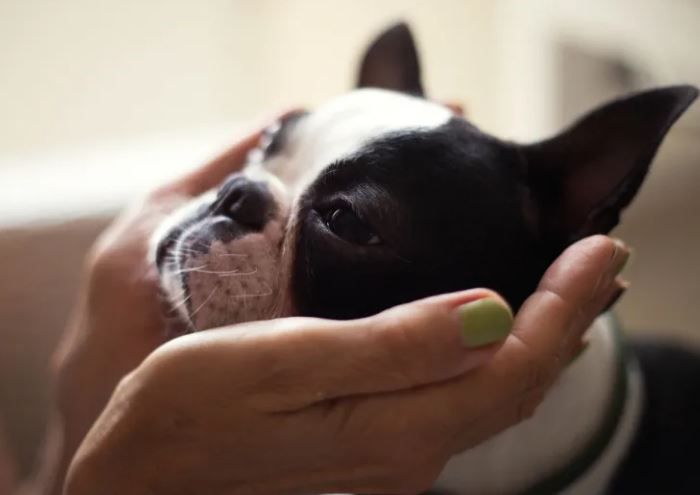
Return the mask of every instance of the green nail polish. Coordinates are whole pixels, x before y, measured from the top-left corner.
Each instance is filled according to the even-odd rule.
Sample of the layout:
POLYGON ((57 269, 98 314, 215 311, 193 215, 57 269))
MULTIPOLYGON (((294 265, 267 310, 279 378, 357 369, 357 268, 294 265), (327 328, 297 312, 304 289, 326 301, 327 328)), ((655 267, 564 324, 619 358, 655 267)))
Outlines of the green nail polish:
POLYGON ((457 310, 462 325, 461 332, 462 341, 466 347, 473 348, 495 343, 504 339, 510 333, 513 321, 511 309, 494 299, 486 298, 461 305, 457 310))
POLYGON ((632 254, 631 249, 624 244, 621 240, 616 239, 615 243, 620 254, 616 254, 616 258, 614 262, 616 266, 614 268, 616 276, 621 274, 627 265, 630 259, 632 254))
POLYGON ((632 257, 632 253, 629 249, 625 252, 623 260, 620 263, 619 267, 617 271, 617 275, 621 274, 629 263, 629 262, 632 257))

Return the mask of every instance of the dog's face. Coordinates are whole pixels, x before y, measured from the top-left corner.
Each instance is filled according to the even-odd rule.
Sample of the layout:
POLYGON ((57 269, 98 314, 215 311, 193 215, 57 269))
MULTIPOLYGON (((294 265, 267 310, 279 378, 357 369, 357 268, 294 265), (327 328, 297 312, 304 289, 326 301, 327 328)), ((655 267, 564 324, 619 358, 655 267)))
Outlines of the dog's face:
POLYGON ((693 87, 675 87, 641 93, 599 108, 556 137, 533 145, 521 145, 491 137, 441 106, 422 98, 416 51, 408 29, 401 24, 384 33, 369 49, 361 66, 359 86, 386 89, 360 89, 340 97, 311 113, 291 115, 275 126, 242 172, 233 175, 217 190, 202 195, 166 221, 155 236, 154 253, 164 289, 175 310, 192 331, 240 322, 297 314, 347 319, 372 314, 393 305, 433 294, 478 286, 496 289, 516 308, 531 293, 545 269, 568 244, 584 236, 607 232, 618 223, 619 214, 637 192, 664 134, 698 94, 693 87))

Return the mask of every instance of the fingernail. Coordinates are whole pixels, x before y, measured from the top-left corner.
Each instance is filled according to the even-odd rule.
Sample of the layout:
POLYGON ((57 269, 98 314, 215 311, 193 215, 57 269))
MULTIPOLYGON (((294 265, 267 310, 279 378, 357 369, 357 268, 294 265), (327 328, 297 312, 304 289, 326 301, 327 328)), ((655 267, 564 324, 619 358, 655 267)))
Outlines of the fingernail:
POLYGON ((627 290, 627 286, 624 286, 617 289, 610 298, 602 311, 603 313, 609 311, 618 301, 627 290))
POLYGON ((456 309, 461 325, 461 337, 464 345, 469 348, 476 348, 497 342, 506 338, 511 330, 513 322, 513 316, 510 308, 497 299, 486 298, 464 304, 456 309))
POLYGON ((609 266, 609 272, 615 276, 619 275, 627 265, 632 253, 631 249, 620 239, 614 239, 615 249, 612 259, 609 266))

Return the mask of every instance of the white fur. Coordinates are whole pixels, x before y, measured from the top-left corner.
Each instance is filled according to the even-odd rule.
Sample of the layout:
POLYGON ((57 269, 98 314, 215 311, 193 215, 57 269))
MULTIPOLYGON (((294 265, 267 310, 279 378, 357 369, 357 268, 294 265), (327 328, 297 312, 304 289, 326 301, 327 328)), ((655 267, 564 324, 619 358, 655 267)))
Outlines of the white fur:
POLYGON ((628 381, 627 398, 620 422, 616 431, 607 448, 587 472, 568 489, 562 493, 566 495, 584 495, 604 493, 604 489, 609 483, 616 469, 624 458, 629 449, 636 434, 641 418, 644 401, 643 378, 637 362, 632 360, 628 365, 628 381))
POLYGON ((292 188, 292 192, 296 195, 325 168, 338 160, 356 153, 363 145, 388 133, 412 130, 435 128, 447 122, 454 115, 447 108, 424 99, 378 89, 360 89, 339 97, 322 106, 300 122, 292 129, 288 144, 282 152, 267 162, 266 166, 292 188))
MULTIPOLYGON (((176 244, 174 252, 168 257, 162 270, 160 279, 162 288, 165 292, 172 307, 180 318, 191 326, 192 325, 185 302, 186 292, 180 273, 183 268, 182 261, 177 245, 181 243, 181 238, 176 244)), ((168 236, 169 233, 191 217, 200 206, 213 202, 216 196, 215 191, 210 191, 190 201, 165 218, 160 224, 150 239, 148 258, 150 263, 155 264, 158 242, 168 236)))
MULTIPOLYGON (((567 465, 586 445, 597 432, 605 418, 612 397, 619 356, 612 327, 606 317, 600 317, 588 331, 589 347, 562 375, 531 418, 505 431, 481 445, 453 458, 448 464, 436 483, 436 488, 445 490, 449 493, 469 495, 512 494, 521 492, 567 465)), ((630 384, 623 416, 613 439, 592 469, 566 492, 574 495, 603 493, 612 473, 629 445, 638 420, 641 403, 639 374, 632 371, 629 376, 630 384)))

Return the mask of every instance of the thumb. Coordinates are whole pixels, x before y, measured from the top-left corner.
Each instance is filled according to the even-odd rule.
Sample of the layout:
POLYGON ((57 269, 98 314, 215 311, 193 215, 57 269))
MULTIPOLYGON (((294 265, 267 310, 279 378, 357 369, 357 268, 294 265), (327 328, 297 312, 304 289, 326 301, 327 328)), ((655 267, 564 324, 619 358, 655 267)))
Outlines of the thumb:
POLYGON ((487 361, 508 335, 512 322, 512 314, 506 303, 494 292, 484 289, 472 290, 433 297, 396 307, 369 318, 347 321, 336 321, 306 318, 293 318, 235 326, 227 330, 206 333, 218 342, 210 347, 229 363, 233 361, 243 367, 234 373, 257 374, 253 403, 262 410, 279 412, 299 410, 317 402, 355 395, 385 393, 448 380, 464 373, 487 361))

